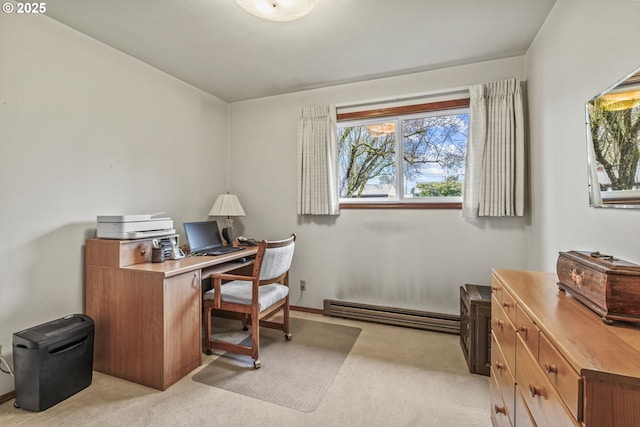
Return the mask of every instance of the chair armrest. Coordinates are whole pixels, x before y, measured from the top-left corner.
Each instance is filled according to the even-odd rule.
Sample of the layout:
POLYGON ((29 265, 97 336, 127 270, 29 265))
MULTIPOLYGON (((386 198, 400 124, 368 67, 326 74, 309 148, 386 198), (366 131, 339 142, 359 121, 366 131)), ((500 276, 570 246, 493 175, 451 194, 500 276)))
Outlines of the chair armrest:
POLYGON ((212 279, 217 280, 238 280, 251 281, 255 280, 255 277, 251 276, 238 275, 234 274, 222 273, 218 273, 210 276, 212 279))

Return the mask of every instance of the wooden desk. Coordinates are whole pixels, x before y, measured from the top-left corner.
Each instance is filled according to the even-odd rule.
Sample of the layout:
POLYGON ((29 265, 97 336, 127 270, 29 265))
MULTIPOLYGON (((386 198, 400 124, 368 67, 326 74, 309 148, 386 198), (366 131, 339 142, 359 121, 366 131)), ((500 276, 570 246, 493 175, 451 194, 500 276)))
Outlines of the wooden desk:
POLYGON ((168 260, 162 263, 151 263, 152 239, 122 240, 89 239, 86 245, 86 255, 85 312, 95 321, 94 356, 94 370, 162 390, 168 387, 201 365, 202 346, 201 280, 214 273, 234 271, 251 264, 252 260, 237 262, 241 258, 252 258, 257 252, 257 246, 225 255, 188 257, 180 260, 168 260))

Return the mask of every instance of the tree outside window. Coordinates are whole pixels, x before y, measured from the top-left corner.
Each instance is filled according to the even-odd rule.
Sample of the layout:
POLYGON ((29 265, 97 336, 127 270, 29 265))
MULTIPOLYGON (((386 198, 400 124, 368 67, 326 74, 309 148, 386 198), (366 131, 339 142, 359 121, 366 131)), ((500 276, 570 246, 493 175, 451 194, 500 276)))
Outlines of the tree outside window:
POLYGON ((445 112, 441 111, 380 119, 340 122, 338 128, 339 158, 339 192, 341 199, 359 200, 392 200, 409 202, 418 200, 459 199, 462 195, 469 121, 468 108, 445 112))
POLYGON ((640 90, 629 94, 637 93, 636 97, 630 96, 630 100, 635 102, 621 103, 611 105, 601 101, 602 97, 588 104, 589 122, 595 157, 598 164, 597 169, 599 176, 601 191, 614 190, 630 190, 639 188, 640 182, 638 171, 640 164, 640 90))

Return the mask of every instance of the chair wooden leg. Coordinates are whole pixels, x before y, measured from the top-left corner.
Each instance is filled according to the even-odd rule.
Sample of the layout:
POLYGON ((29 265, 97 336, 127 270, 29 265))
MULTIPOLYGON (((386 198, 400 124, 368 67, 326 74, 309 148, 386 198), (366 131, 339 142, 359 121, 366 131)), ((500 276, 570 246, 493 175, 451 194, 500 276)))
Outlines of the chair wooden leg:
POLYGON ((291 340, 292 336, 290 332, 290 313, 289 298, 287 295, 287 299, 283 309, 283 331, 287 340, 291 340))
POLYGON ((286 334, 290 332, 290 309, 289 305, 288 298, 287 296, 287 301, 284 306, 283 321, 283 330, 286 334))
POLYGON ((248 323, 248 318, 247 314, 242 314, 242 324, 243 328, 242 329, 243 331, 247 331, 248 329, 247 325, 248 323))
POLYGON ((251 325, 252 329, 252 356, 251 356, 254 361, 254 368, 257 369, 260 367, 259 354, 259 338, 260 322, 258 317, 256 314, 255 319, 252 317, 251 325))
POLYGON ((211 355, 212 351, 210 347, 211 335, 212 328, 211 321, 212 313, 212 309, 208 307, 205 307, 204 312, 206 318, 204 322, 205 326, 205 332, 203 340, 206 355, 211 355))
POLYGON ((201 347, 203 352, 207 351, 206 350, 207 345, 206 334, 206 314, 207 310, 203 305, 202 310, 202 347, 201 347))

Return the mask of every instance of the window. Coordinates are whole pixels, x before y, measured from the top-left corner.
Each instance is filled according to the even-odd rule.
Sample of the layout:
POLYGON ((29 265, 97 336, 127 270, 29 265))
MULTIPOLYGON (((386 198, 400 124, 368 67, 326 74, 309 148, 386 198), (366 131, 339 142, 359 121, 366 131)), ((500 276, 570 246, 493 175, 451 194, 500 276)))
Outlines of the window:
POLYGON ((341 114, 338 114, 339 176, 338 182, 341 207, 378 207, 382 204, 390 206, 411 207, 461 207, 469 120, 469 99, 341 114))

